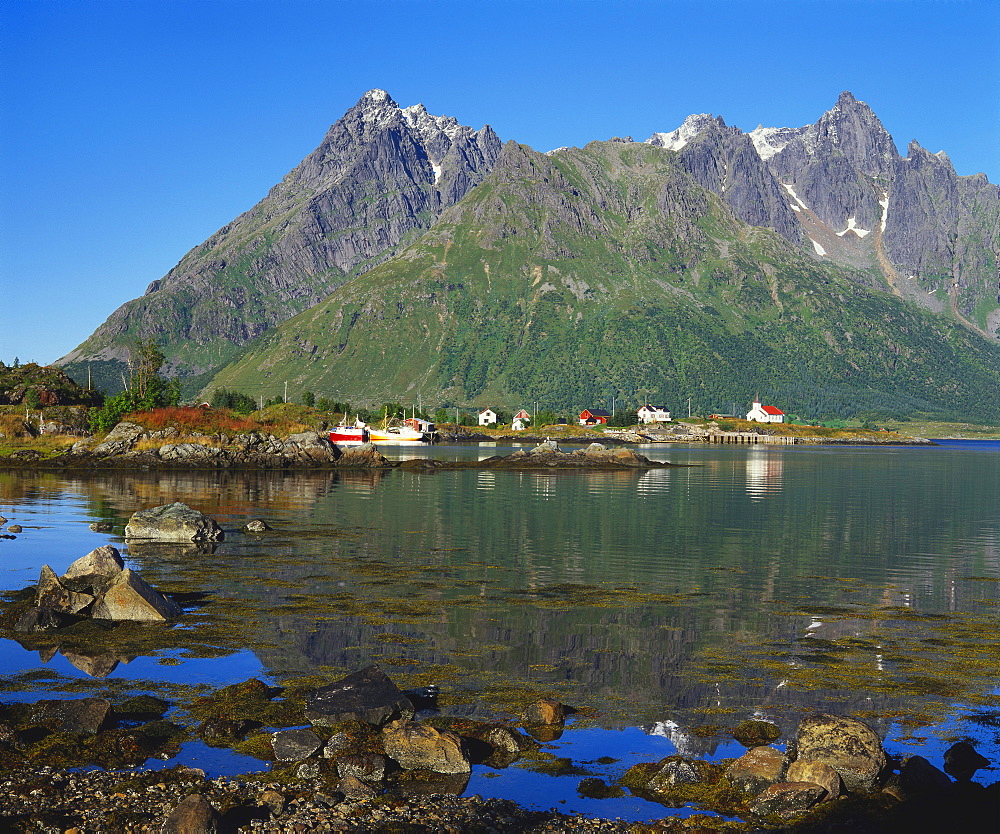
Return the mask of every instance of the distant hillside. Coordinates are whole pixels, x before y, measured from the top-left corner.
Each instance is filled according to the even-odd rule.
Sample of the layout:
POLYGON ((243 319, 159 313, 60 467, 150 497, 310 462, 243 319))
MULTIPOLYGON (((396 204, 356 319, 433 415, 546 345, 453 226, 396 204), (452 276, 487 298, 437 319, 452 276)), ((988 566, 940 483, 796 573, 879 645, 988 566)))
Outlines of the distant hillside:
POLYGON ((850 415, 924 412, 999 420, 1000 347, 951 322, 893 295, 870 271, 839 266, 814 257, 775 232, 742 223, 725 201, 697 183, 676 152, 646 144, 609 142, 544 155, 508 142, 490 175, 415 244, 252 344, 243 358, 218 372, 212 385, 266 395, 307 389, 332 398, 376 402, 386 399, 467 404, 530 403, 559 408, 602 405, 613 396, 661 401, 676 409, 691 396, 697 410, 715 410, 734 402, 747 402, 758 390, 793 413, 850 415))
POLYGON ((40 366, 34 363, 10 367, 0 363, 0 405, 28 405, 32 407, 60 405, 98 405, 101 399, 98 393, 81 387, 58 368, 40 366))

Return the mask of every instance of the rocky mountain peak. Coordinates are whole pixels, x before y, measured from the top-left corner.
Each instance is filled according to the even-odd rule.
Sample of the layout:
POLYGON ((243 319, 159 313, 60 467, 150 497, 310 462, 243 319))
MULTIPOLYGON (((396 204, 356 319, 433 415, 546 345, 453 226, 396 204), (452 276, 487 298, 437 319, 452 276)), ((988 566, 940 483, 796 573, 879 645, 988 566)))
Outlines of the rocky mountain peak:
POLYGON ((716 127, 727 128, 724 120, 720 117, 716 117, 711 114, 694 114, 687 116, 680 127, 669 133, 655 132, 645 143, 671 150, 679 151, 698 135, 704 131, 716 127))

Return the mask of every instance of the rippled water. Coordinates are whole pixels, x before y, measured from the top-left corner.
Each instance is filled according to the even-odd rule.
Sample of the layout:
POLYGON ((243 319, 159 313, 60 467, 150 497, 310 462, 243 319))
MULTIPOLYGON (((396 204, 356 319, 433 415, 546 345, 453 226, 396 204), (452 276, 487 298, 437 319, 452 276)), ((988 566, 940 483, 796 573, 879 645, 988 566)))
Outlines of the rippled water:
MULTIPOLYGON (((906 679, 915 660, 905 636, 935 646, 929 615, 991 619, 1000 609, 1000 443, 977 442, 922 448, 648 446, 642 453, 685 466, 644 472, 502 472, 498 471, 310 473, 105 473, 88 476, 0 472, 0 514, 25 528, 15 540, 0 540, 0 587, 33 585, 43 562, 59 571, 92 548, 111 541, 156 586, 211 595, 206 610, 238 636, 223 658, 202 658, 177 648, 119 663, 110 679, 226 684, 256 675, 277 681, 316 671, 331 677, 377 661, 393 676, 442 671, 443 689, 468 692, 506 680, 599 711, 582 716, 553 749, 577 762, 611 754, 620 762, 590 771, 611 778, 634 761, 657 759, 675 750, 713 757, 738 754, 722 734, 704 739, 691 731, 702 724, 729 726, 750 715, 768 715, 790 730, 801 714, 817 708, 882 716, 871 719, 902 750, 904 730, 890 718, 913 707, 910 696, 892 693, 890 674, 906 679), (215 552, 125 546, 119 537, 90 532, 89 522, 110 519, 120 530, 132 511, 181 500, 220 520, 228 538, 215 552), (262 538, 239 532, 243 523, 259 516, 276 529, 262 538), (851 684, 839 682, 832 652, 848 650, 841 665, 851 684), (871 610, 882 610, 905 625, 894 630, 871 610), (825 672, 821 681, 802 677, 809 664, 825 672)), ((478 768, 468 792, 509 796, 531 803, 634 819, 660 817, 664 809, 635 799, 595 802, 575 796, 576 777, 544 777, 516 767, 500 773, 478 768)), ((512 452, 514 446, 402 447, 386 452, 397 457, 479 458, 512 452)), ((0 672, 7 676, 44 666, 39 654, 2 639, 0 672)), ((995 731, 987 721, 950 726, 949 734, 975 736, 985 754, 1000 753, 995 731)), ((59 653, 43 667, 66 677, 87 677, 59 653)), ((503 706, 472 697, 457 710, 492 716, 503 706)), ((997 686, 996 678, 984 673, 969 683, 979 693, 997 686)), ((8 697, 38 697, 39 689, 8 697)))

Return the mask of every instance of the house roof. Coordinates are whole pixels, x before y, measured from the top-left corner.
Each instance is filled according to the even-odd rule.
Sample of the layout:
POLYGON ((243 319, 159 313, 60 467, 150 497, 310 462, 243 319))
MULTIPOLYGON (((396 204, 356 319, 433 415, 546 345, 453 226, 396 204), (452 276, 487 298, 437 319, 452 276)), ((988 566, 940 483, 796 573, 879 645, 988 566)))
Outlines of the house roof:
POLYGON ((592 416, 597 417, 609 417, 612 415, 608 411, 601 409, 585 409, 581 414, 581 416, 586 413, 588 413, 592 416))
POLYGON ((785 413, 783 411, 773 406, 766 405, 762 405, 762 409, 765 413, 773 415, 782 415, 785 413))
POLYGON ((480 415, 488 413, 494 413, 491 408, 487 408, 485 409, 480 411, 479 413, 480 415))
POLYGON ((639 408, 638 411, 646 410, 654 412, 664 412, 668 410, 663 407, 646 404, 639 408))
POLYGON ((523 409, 519 411, 513 416, 516 418, 521 418, 521 419, 530 417, 530 414, 525 410, 523 409))

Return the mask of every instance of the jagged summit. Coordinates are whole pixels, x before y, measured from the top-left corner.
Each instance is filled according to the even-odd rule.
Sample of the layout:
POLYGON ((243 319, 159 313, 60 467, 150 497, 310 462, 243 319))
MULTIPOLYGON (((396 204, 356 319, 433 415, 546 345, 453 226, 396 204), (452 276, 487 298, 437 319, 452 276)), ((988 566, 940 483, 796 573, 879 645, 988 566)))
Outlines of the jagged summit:
POLYGON ((366 92, 328 130, 319 146, 273 187, 264 199, 189 252, 166 276, 152 283, 145 295, 120 307, 85 343, 58 362, 69 367, 87 361, 103 385, 114 391, 129 339, 155 338, 169 358, 169 371, 185 379, 211 373, 261 333, 320 301, 343 282, 391 257, 397 249, 431 226, 443 209, 457 202, 492 169, 502 144, 488 124, 477 132, 451 117, 430 115, 421 104, 402 109, 386 91, 376 88, 366 92))
POLYGON ((692 114, 685 118, 681 126, 669 133, 655 132, 645 143, 675 151, 680 150, 699 134, 714 125, 725 128, 726 124, 721 117, 716 117, 711 114, 692 114))

